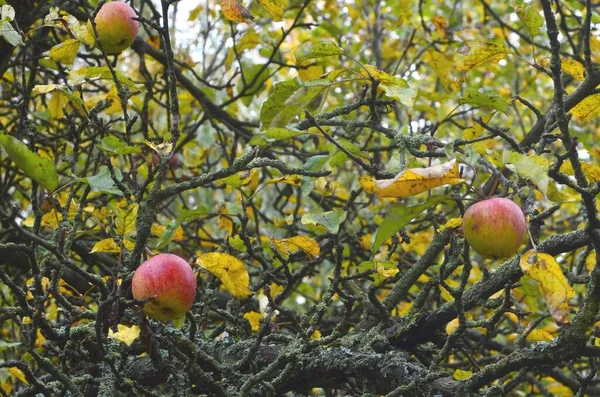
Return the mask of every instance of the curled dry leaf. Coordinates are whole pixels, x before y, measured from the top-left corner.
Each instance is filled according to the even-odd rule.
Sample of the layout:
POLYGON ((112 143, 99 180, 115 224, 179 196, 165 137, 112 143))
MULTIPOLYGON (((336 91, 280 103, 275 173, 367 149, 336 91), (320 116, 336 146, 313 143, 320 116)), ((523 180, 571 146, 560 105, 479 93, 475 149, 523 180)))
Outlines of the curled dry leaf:
POLYGON ((550 313, 556 322, 562 324, 569 323, 568 315, 570 310, 568 300, 573 297, 574 293, 572 288, 568 283, 559 265, 553 257, 547 254, 537 252, 531 249, 522 256, 520 263, 521 268, 524 274, 537 281, 540 285, 545 301, 550 313))
POLYGON ((221 0, 221 6, 223 14, 228 20, 236 22, 245 22, 249 19, 252 20, 253 18, 249 11, 237 0, 221 0))
POLYGON ((429 190, 435 187, 446 185, 453 185, 465 182, 460 176, 458 165, 454 159, 443 164, 431 167, 407 169, 401 172, 394 179, 380 180, 374 180, 371 176, 362 177, 359 182, 366 192, 376 194, 380 197, 391 197, 396 198, 412 196, 429 190))
POLYGON ((318 243, 314 240, 306 236, 296 236, 291 238, 281 239, 274 239, 272 240, 277 249, 285 255, 289 255, 295 252, 300 249, 306 253, 309 257, 314 258, 318 257, 320 253, 320 247, 318 243))

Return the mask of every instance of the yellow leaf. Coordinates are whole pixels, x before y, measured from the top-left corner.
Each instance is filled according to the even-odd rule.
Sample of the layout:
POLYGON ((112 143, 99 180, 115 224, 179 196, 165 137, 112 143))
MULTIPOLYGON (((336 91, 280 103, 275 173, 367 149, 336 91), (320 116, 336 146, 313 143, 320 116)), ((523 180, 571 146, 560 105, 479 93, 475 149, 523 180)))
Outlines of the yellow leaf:
POLYGON ((37 330, 36 338, 35 343, 34 341, 36 347, 38 347, 42 346, 46 339, 42 334, 39 328, 37 330))
POLYGON ((49 52, 49 55, 52 60, 68 65, 72 65, 76 56, 80 46, 80 41, 73 39, 68 39, 63 42, 51 48, 49 52))
POLYGON ((243 318, 247 320, 250 324, 252 331, 258 331, 260 327, 260 321, 263 317, 264 316, 260 313, 252 311, 251 311, 244 314, 243 318))
POLYGON ((377 262, 376 271, 378 274, 385 278, 393 277, 394 276, 399 272, 399 268, 387 268, 384 266, 379 262, 377 262))
POLYGON ((313 183, 314 188, 316 192, 322 196, 326 197, 332 195, 338 187, 339 183, 337 182, 331 182, 327 181, 327 179, 323 177, 318 177, 313 183))
POLYGON ((465 380, 472 376, 472 371, 468 371, 459 369, 456 369, 453 373, 453 378, 458 381, 465 380))
MULTIPOLYGON (((580 164, 583 173, 588 180, 593 183, 600 181, 600 165, 589 162, 581 162, 580 164)), ((570 162, 564 162, 559 170, 571 176, 574 176, 574 170, 570 162)))
POLYGON ((283 291, 285 288, 285 287, 280 285, 273 282, 271 282, 269 286, 269 290, 271 298, 273 298, 283 291))
POLYGON ((120 236, 124 236, 130 234, 135 228, 135 224, 138 211, 139 205, 138 203, 132 203, 128 205, 125 203, 117 205, 116 211, 115 228, 116 233, 120 236))
POLYGON ((550 341, 554 339, 553 335, 547 331, 540 329, 533 329, 528 335, 526 339, 528 341, 550 341))
POLYGON ((450 218, 444 225, 440 226, 437 231, 440 232, 447 229, 452 228, 459 228, 462 224, 462 218, 450 218))
POLYGON ((276 239, 272 240, 277 249, 281 252, 287 255, 296 252, 299 248, 303 251, 308 255, 315 258, 319 256, 320 252, 320 247, 318 243, 314 240, 306 236, 296 236, 294 237, 280 240, 276 239))
POLYGON ((24 373, 19 368, 15 367, 10 367, 8 370, 11 375, 23 383, 27 385, 29 385, 29 383, 26 378, 24 373))
POLYGON ((295 186, 300 186, 302 181, 301 177, 298 175, 286 175, 286 176, 273 179, 267 182, 269 184, 279 183, 283 183, 295 186))
POLYGON ((595 117, 600 113, 600 93, 599 93, 588 96, 571 109, 573 116, 581 122, 585 123, 589 121, 595 117))
POLYGON ((463 47, 457 51, 457 53, 454 59, 454 67, 460 71, 466 71, 482 64, 493 62, 497 62, 503 58, 509 52, 509 48, 501 41, 467 41, 463 47))
POLYGON ((449 335, 454 332, 454 331, 459 325, 459 320, 460 319, 456 318, 447 323, 447 324, 445 329, 447 334, 449 335))
POLYGON ((319 339, 323 336, 319 330, 315 330, 311 336, 310 339, 314 340, 319 339))
POLYGON ((140 328, 136 325, 128 326, 121 324, 117 324, 118 331, 113 333, 112 329, 109 329, 108 337, 124 343, 129 346, 139 337, 140 333, 140 328))
POLYGON ((436 29, 441 39, 442 38, 446 38, 447 34, 447 22, 445 17, 441 16, 436 16, 432 18, 432 22, 436 29))
MULTIPOLYGON (((156 224, 153 224, 151 228, 151 234, 159 238, 162 237, 163 233, 166 228, 165 226, 156 224)), ((173 235, 172 240, 175 241, 182 241, 184 238, 184 232, 182 227, 178 226, 173 235)))
POLYGON ((570 310, 568 300, 574 296, 574 291, 568 283, 559 265, 553 257, 547 254, 539 253, 534 250, 530 250, 523 255, 520 262, 521 268, 524 274, 535 280, 540 284, 545 301, 550 313, 557 323, 569 323, 568 315, 570 310))
POLYGON ((168 142, 164 141, 164 142, 159 144, 155 144, 149 141, 144 142, 148 146, 158 154, 161 156, 164 154, 169 154, 172 150, 172 144, 168 142))
POLYGON ((585 79, 585 67, 579 62, 573 59, 561 59, 561 67, 563 71, 571 75, 575 80, 582 81, 585 79))
POLYGON ((202 267, 217 277, 223 284, 226 289, 231 293, 234 298, 242 299, 246 298, 253 293, 249 288, 249 276, 246 268, 243 262, 236 258, 228 254, 224 253, 212 252, 213 253, 200 254, 195 263, 202 267))
POLYGON ((454 159, 446 163, 428 168, 421 168, 407 169, 399 173, 394 179, 382 180, 374 180, 370 177, 362 177, 359 181, 361 185, 367 193, 374 193, 381 197, 392 197, 396 198, 412 196, 429 190, 435 187, 451 184, 452 185, 461 183, 465 181, 460 177, 458 165, 454 159))
POLYGON ((236 22, 244 22, 248 19, 252 20, 253 18, 249 11, 237 0, 221 0, 221 6, 222 12, 226 19, 236 22))
POLYGON ((219 180, 219 182, 232 187, 240 187, 249 185, 253 180, 254 177, 257 176, 258 171, 255 169, 247 171, 243 171, 223 179, 219 180))
POLYGON ((258 0, 258 3, 271 15, 272 19, 276 22, 282 21, 283 19, 284 8, 282 4, 277 0, 258 0))
MULTIPOLYGON (((121 252, 121 249, 114 239, 110 238, 107 238, 96 243, 90 252, 91 253, 98 252, 117 253, 121 252)), ((132 241, 124 240, 123 243, 124 246, 127 250, 132 251, 135 245, 132 241)))
POLYGON ((59 90, 55 90, 52 94, 48 103, 48 110, 52 119, 59 119, 63 117, 64 113, 63 109, 70 100, 59 90))

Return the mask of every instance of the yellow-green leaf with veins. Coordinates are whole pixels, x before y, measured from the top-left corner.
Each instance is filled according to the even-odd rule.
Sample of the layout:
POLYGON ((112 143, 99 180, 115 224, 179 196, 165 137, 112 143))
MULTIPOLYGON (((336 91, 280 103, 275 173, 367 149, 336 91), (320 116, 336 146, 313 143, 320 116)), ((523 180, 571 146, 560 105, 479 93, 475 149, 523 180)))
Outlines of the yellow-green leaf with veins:
POLYGON ((513 1, 511 5, 513 6, 518 16, 521 20, 529 32, 532 37, 537 35, 539 31, 543 24, 544 20, 540 14, 537 8, 532 4, 524 4, 522 0, 513 1))
POLYGON ((571 112, 576 119, 583 123, 585 123, 589 121, 595 117, 600 113, 600 92, 589 96, 584 99, 573 108, 572 107, 571 112))
POLYGON ((584 65, 577 61, 573 59, 561 59, 561 69, 565 72, 571 75, 575 80, 582 81, 585 79, 585 69, 584 65))
POLYGON ((135 223, 138 211, 139 205, 138 203, 132 203, 128 205, 125 203, 121 205, 117 205, 116 211, 115 228, 116 233, 120 236, 124 236, 134 231, 135 227, 135 223))
POLYGON ((546 195, 550 178, 548 177, 549 161, 542 157, 531 154, 522 154, 517 152, 507 151, 503 152, 502 160, 511 171, 515 172, 520 176, 535 184, 540 191, 546 195))
POLYGON ((49 55, 52 60, 59 62, 66 65, 72 65, 78 52, 80 45, 80 41, 73 39, 68 39, 63 42, 51 48, 49 52, 49 55))
POLYGON ((379 80, 379 84, 386 94, 389 97, 399 102, 408 107, 412 107, 417 94, 417 90, 411 88, 405 80, 388 74, 379 70, 374 66, 365 64, 366 74, 364 69, 361 73, 366 76, 370 75, 379 80))
POLYGON ((568 282, 559 265, 551 255, 530 250, 523 255, 520 262, 521 268, 524 274, 537 281, 540 285, 547 306, 550 313, 556 322, 562 324, 569 323, 569 319, 568 315, 570 310, 568 302, 574 295, 574 291, 568 282))
POLYGON ((296 236, 291 238, 281 239, 274 239, 272 240, 277 249, 285 255, 289 255, 295 252, 300 249, 304 252, 311 257, 318 257, 320 254, 320 247, 317 241, 312 239, 307 236, 296 236))
POLYGON ((270 15, 275 22, 278 22, 283 20, 284 7, 279 1, 275 0, 258 0, 258 2, 270 15))
POLYGON ((503 58, 509 52, 509 48, 501 41, 467 41, 463 47, 457 51, 454 60, 454 67, 460 71, 467 71, 475 67, 486 63, 497 62, 503 58))
POLYGON ((317 41, 306 41, 299 45, 294 52, 296 63, 299 64, 307 60, 331 56, 343 55, 344 51, 331 39, 322 39, 317 41))

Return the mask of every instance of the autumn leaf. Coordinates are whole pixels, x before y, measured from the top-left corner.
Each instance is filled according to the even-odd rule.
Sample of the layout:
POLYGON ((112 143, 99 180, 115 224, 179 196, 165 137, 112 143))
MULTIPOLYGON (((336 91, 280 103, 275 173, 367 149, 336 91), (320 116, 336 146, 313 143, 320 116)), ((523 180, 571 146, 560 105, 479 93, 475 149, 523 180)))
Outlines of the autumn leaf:
POLYGON ((452 229, 457 228, 459 228, 462 224, 462 218, 451 218, 445 223, 437 229, 438 233, 443 231, 444 230, 452 228, 452 229))
POLYGON ((122 204, 116 206, 115 230, 118 236, 123 236, 127 235, 135 230, 135 226, 137 214, 139 207, 139 203, 132 203, 128 204, 124 202, 120 203, 122 204))
POLYGON ((229 254, 223 253, 213 252, 199 255, 196 261, 196 264, 207 270, 218 278, 222 282, 224 287, 229 291, 234 298, 241 299, 249 297, 252 293, 249 287, 249 275, 243 262, 229 254))
MULTIPOLYGON (((109 253, 120 253, 121 249, 120 247, 113 238, 108 238, 97 242, 93 247, 90 253, 100 252, 109 253)), ((128 240, 124 240, 124 245, 128 250, 132 251, 134 247, 134 243, 128 240)))
POLYGON ((597 93, 586 97, 574 107, 570 110, 574 117, 582 123, 586 123, 595 117, 600 113, 600 93, 597 93))
POLYGON ((369 65, 365 65, 364 70, 360 72, 366 77, 372 76, 378 80, 381 87, 387 96, 399 102, 408 107, 412 107, 418 91, 410 87, 404 79, 390 75, 382 71, 378 70, 375 66, 369 65))
POLYGON ((117 327, 118 331, 113 333, 112 329, 109 329, 108 336, 110 338, 124 343, 129 346, 139 337, 140 333, 140 329, 138 325, 127 326, 122 324, 118 324, 117 327))
POLYGON ((571 75, 575 80, 580 81, 585 80, 585 69, 584 65, 577 61, 573 59, 564 58, 566 59, 561 59, 561 69, 565 72, 571 75))
POLYGON ((29 383, 26 378, 24 372, 20 369, 16 367, 10 367, 9 369, 8 367, 8 372, 15 378, 21 382, 27 385, 29 385, 29 383))
POLYGON ((522 0, 518 0, 513 2, 512 6, 513 6, 518 16, 521 20, 529 32, 532 37, 538 34, 541 27, 542 27, 544 20, 537 9, 533 4, 524 4, 522 0))
POLYGON ((331 39, 323 39, 316 41, 306 41, 299 45, 294 52, 295 59, 297 64, 300 64, 307 60, 338 55, 343 55, 344 51, 331 39))
POLYGON ((319 257, 320 251, 320 247, 318 243, 314 240, 306 236, 295 236, 295 237, 284 239, 274 239, 272 240, 274 244, 278 250, 286 255, 290 255, 291 253, 295 252, 299 249, 303 251, 308 255, 313 258, 319 257))
POLYGON ((454 159, 443 164, 426 168, 419 168, 407 169, 401 172, 393 179, 381 180, 376 180, 368 176, 360 178, 359 182, 363 188, 368 193, 377 194, 378 197, 392 197, 396 198, 412 196, 429 190, 436 187, 446 185, 455 185, 465 181, 460 177, 458 165, 454 159))
POLYGON ((247 320, 250 324, 252 331, 258 331, 260 327, 260 320, 264 317, 261 313, 253 311, 251 311, 244 314, 243 318, 247 320))
POLYGON ((51 59, 66 65, 72 65, 78 52, 80 45, 81 44, 79 40, 72 39, 68 39, 63 42, 51 48, 49 52, 49 55, 51 59))
POLYGON ((244 22, 248 19, 252 20, 253 18, 249 11, 237 0, 221 0, 221 8, 224 16, 227 19, 234 22, 244 22))
POLYGON ((509 48, 501 41, 467 41, 461 49, 457 53, 454 59, 454 67, 459 71, 467 71, 477 66, 487 63, 497 62, 505 56, 509 52, 509 48))
POLYGON ((280 1, 276 0, 258 0, 259 5, 268 12, 273 19, 273 21, 278 22, 283 20, 284 8, 280 1))
POLYGON ((550 313, 556 322, 562 324, 569 323, 568 315, 570 310, 568 300, 574 296, 574 291, 567 281, 559 265, 551 255, 530 250, 523 255, 520 262, 521 268, 524 274, 537 281, 540 285, 547 306, 550 313))

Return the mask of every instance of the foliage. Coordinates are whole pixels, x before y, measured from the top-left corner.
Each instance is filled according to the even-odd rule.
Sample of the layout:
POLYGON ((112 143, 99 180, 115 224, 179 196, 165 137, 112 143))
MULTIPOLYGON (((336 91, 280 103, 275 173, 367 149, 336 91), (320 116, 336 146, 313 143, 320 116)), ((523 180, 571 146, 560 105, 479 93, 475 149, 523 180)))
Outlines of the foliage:
POLYGON ((359 1, 308 0, 212 1, 128 0, 140 16, 140 34, 129 50, 112 57, 95 48, 86 25, 105 1, 2 0, 0 12, 0 223, 0 395, 94 396, 159 395, 262 396, 295 395, 599 395, 600 266, 599 261, 600 124, 600 44, 598 7, 590 1, 359 1), (131 292, 131 275, 144 259, 161 252, 175 253, 191 263, 198 277, 197 299, 185 318, 167 324, 145 318, 131 292), (467 207, 491 194, 512 198, 527 214, 529 238, 516 256, 505 261, 484 259, 470 250, 461 233, 461 217, 467 207))

